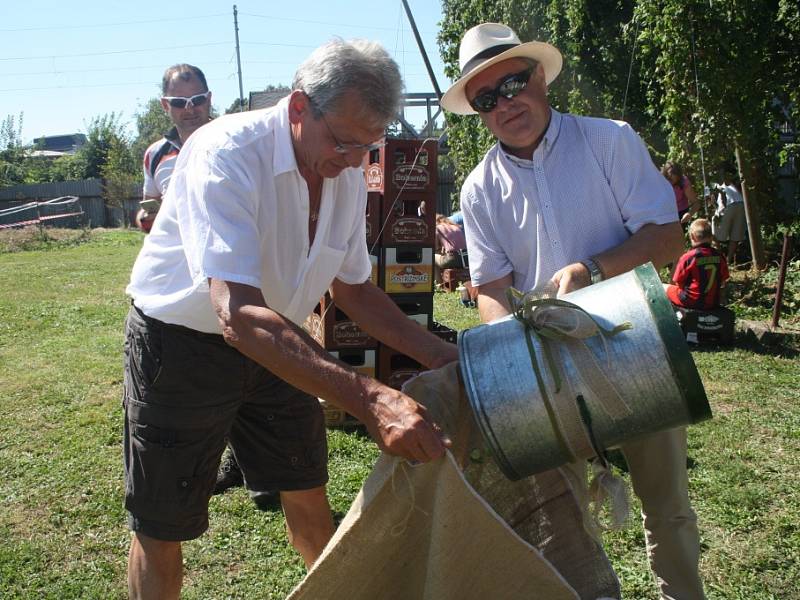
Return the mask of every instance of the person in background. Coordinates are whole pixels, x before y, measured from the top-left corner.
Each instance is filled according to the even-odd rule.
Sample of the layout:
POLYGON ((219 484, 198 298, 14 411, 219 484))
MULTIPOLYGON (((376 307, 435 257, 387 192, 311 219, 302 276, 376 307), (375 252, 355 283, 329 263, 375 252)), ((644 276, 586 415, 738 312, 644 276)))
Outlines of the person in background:
POLYGON ((463 268, 467 268, 468 266, 465 234, 461 228, 445 216, 441 214, 436 214, 436 250, 435 261, 437 269, 463 268))
POLYGON ((187 64, 177 64, 167 68, 162 78, 162 91, 161 106, 173 124, 172 128, 159 140, 150 145, 144 153, 143 164, 144 183, 143 188, 143 201, 153 207, 149 210, 143 207, 137 213, 135 220, 137 226, 147 233, 150 231, 161 201, 167 189, 177 157, 183 145, 194 132, 209 121, 212 95, 208 88, 205 76, 198 67, 187 64))
MULTIPOLYGON (((683 253, 683 238, 671 188, 659 173, 639 136, 624 122, 562 114, 550 107, 546 89, 561 70, 562 54, 547 42, 522 43, 512 29, 499 23, 484 23, 467 31, 460 44, 459 61, 462 75, 441 98, 441 107, 460 115, 477 114, 498 140, 466 179, 460 191, 473 284, 477 286, 481 320, 488 323, 512 312, 506 294, 508 287, 541 293, 557 290, 559 296, 620 274, 650 260, 658 269, 683 253)), ((635 493, 641 498, 648 553, 663 598, 696 600, 704 597, 698 570, 700 546, 695 514, 688 499, 686 428, 681 427, 623 445, 635 493)), ((553 513, 547 515, 555 533, 584 530, 584 522, 553 513)), ((586 489, 586 464, 580 461, 559 470, 565 480, 586 489)), ((578 590, 581 597, 614 596, 620 592, 609 588, 578 590)))
POLYGON ((402 80, 397 65, 378 43, 336 39, 315 50, 297 70, 290 94, 271 109, 222 116, 191 136, 179 154, 163 206, 135 262, 127 292, 133 302, 126 321, 124 393, 125 504, 133 533, 128 565, 128 587, 131 598, 179 598, 183 576, 182 542, 200 537, 209 526, 208 505, 226 441, 235 451, 246 481, 256 489, 279 489, 289 539, 310 569, 334 531, 325 488, 328 479, 326 433, 319 397, 341 407, 363 422, 382 450, 411 461, 425 462, 442 457, 449 440, 421 406, 410 397, 354 370, 322 349, 300 326, 326 290, 367 333, 428 367, 437 368, 457 359, 457 349, 423 328, 408 327, 408 318, 385 293, 373 285, 365 232, 366 184, 361 164, 366 153, 382 146, 386 126, 394 119, 401 102, 402 80))
POLYGON ((677 163, 667 162, 663 167, 661 172, 671 185, 674 193, 677 211, 679 220, 684 227, 690 222, 692 213, 699 208, 698 199, 696 194, 688 177, 684 175, 682 167, 677 163))
POLYGON ((460 210, 454 212, 448 217, 450 221, 454 223, 459 226, 463 231, 464 225, 463 215, 460 210))
POLYGON ((665 292, 672 303, 677 306, 692 309, 708 310, 716 308, 721 305, 721 294, 729 275, 726 258, 712 246, 713 237, 709 221, 705 219, 697 219, 689 226, 689 235, 692 246, 678 261, 672 278, 673 284, 665 284, 665 292))
POLYGON ((735 182, 735 172, 726 168, 723 172, 723 184, 714 186, 717 196, 717 205, 715 214, 712 220, 712 231, 718 247, 727 243, 727 261, 730 266, 734 265, 739 243, 746 240, 747 234, 747 227, 743 196, 740 189, 735 182))

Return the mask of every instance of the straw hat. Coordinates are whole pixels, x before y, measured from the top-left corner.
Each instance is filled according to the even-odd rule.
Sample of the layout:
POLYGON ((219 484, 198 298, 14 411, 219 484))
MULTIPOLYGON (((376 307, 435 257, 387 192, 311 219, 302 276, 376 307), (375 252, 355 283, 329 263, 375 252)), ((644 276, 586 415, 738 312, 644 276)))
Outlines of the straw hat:
POLYGON ((476 112, 471 106, 465 94, 465 88, 470 79, 487 68, 499 62, 515 57, 530 58, 542 64, 548 86, 556 77, 562 68, 562 55, 553 45, 542 42, 533 42, 521 43, 515 32, 507 26, 499 23, 483 23, 468 30, 461 41, 459 55, 459 62, 461 76, 447 91, 440 100, 440 105, 448 111, 458 114, 472 114, 476 112))

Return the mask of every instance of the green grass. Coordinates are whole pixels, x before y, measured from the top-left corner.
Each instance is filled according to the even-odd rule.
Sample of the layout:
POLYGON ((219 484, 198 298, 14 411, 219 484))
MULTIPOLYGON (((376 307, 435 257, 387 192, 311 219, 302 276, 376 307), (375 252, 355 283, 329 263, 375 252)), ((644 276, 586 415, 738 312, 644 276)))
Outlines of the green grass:
MULTIPOLYGON (((125 598, 126 557, 129 540, 122 503, 121 428, 121 328, 127 308, 124 288, 142 237, 138 232, 109 230, 62 242, 35 240, 19 251, 0 253, 0 577, 0 598, 125 598)), ((710 599, 800 598, 800 403, 798 358, 791 351, 742 346, 693 352, 716 417, 690 429, 691 494, 700 519, 703 547, 701 566, 710 599)), ((185 545, 185 598, 282 598, 303 575, 302 562, 286 542, 282 514, 258 511, 240 488, 211 499, 211 528, 205 536, 185 545)), ((364 434, 330 431, 330 497, 335 514, 343 516, 378 454, 364 434)), ((607 549, 621 578, 626 598, 645 599, 657 597, 645 563, 641 526, 636 519, 628 529, 607 535, 607 549)), ((461 307, 455 294, 435 294, 435 318, 457 329, 477 324, 477 311, 461 307)))

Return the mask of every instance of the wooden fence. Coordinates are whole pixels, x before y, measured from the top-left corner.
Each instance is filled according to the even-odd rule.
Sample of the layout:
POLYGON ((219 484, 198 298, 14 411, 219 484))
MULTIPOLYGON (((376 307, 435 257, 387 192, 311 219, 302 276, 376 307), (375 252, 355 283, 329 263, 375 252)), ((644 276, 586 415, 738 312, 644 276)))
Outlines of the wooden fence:
MULTIPOLYGON (((141 185, 131 187, 130 196, 124 200, 122 207, 110 206, 104 202, 102 182, 99 178, 82 180, 35 184, 25 184, 0 188, 0 212, 34 202, 42 202, 65 196, 77 196, 83 213, 81 217, 71 217, 59 220, 54 213, 49 214, 48 224, 60 227, 110 227, 133 226, 135 215, 139 207, 138 203, 142 196, 141 185)), ((454 174, 452 168, 440 166, 438 177, 436 212, 447 215, 451 213, 454 174)), ((10 226, 16 223, 31 220, 30 214, 26 215, 20 212, 4 215, 0 213, 0 226, 10 226)), ((31 214, 36 215, 36 210, 32 209, 31 214)))
MULTIPOLYGON (((69 217, 60 222, 54 213, 49 214, 49 224, 61 227, 116 227, 133 225, 141 194, 141 186, 132 186, 129 197, 124 200, 122 207, 108 206, 104 200, 101 179, 88 179, 84 180, 34 184, 26 184, 0 188, 0 211, 35 202, 41 202, 65 196, 77 196, 83 213, 80 218, 69 217)), ((30 220, 30 215, 19 212, 0 216, 0 225, 9 225, 17 222, 30 220)))

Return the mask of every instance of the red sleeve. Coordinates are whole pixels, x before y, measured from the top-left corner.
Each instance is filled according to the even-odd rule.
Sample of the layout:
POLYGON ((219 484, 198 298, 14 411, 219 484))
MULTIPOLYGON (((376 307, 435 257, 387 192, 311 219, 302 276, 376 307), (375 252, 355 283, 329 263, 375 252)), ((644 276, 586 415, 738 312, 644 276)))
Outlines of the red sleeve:
POLYGON ((721 255, 720 258, 720 284, 725 282, 730 278, 727 262, 725 257, 721 255))
POLYGON ((680 287, 684 287, 689 275, 690 263, 693 258, 693 252, 690 251, 682 255, 677 264, 673 277, 673 281, 680 287))

